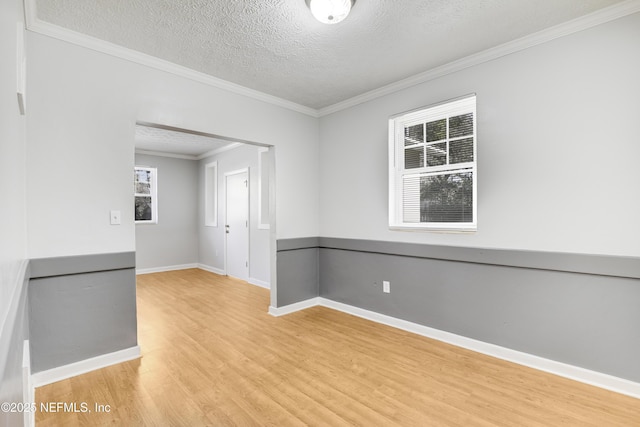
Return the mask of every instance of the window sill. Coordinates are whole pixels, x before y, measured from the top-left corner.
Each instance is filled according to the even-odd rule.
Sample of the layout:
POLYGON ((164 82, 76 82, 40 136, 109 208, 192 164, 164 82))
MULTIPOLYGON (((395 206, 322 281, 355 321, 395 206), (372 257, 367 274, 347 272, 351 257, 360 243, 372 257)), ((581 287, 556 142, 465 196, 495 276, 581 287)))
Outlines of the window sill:
POLYGON ((394 225, 390 225, 389 228, 392 231, 415 232, 431 232, 435 233, 456 234, 472 234, 477 232, 477 226, 471 226, 462 228, 460 227, 432 226, 416 226, 394 225))

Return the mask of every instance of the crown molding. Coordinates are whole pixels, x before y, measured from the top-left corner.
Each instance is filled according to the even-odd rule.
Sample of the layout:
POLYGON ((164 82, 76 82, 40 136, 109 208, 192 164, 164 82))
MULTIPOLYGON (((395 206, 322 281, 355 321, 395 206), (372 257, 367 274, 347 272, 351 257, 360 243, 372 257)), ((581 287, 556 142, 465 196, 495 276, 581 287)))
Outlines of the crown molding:
POLYGON ((197 156, 197 159, 200 160, 220 153, 232 150, 239 147, 244 145, 245 144, 239 142, 235 142, 228 145, 209 151, 197 156))
POLYGON ((116 57, 166 72, 214 87, 228 91, 314 117, 318 117, 318 111, 312 108, 227 81, 168 61, 77 32, 40 20, 37 16, 36 0, 24 0, 27 29, 31 31, 116 57))
POLYGON ((149 155, 153 156, 173 158, 189 160, 198 160, 199 156, 183 154, 172 153, 152 150, 147 150, 135 149, 135 154, 149 155))
POLYGON ((158 151, 153 150, 149 150, 135 149, 135 154, 149 155, 163 157, 182 159, 189 160, 201 160, 208 157, 224 152, 229 151, 244 145, 245 144, 236 142, 213 150, 211 150, 199 155, 192 155, 158 151))
POLYGON ((318 110, 318 115, 322 117, 378 98, 471 67, 569 35, 640 11, 640 0, 628 0, 549 28, 465 57, 399 81, 362 94, 318 110))
POLYGON ((640 11, 640 0, 628 0, 538 32, 468 56, 407 78, 320 109, 316 109, 302 105, 193 70, 176 64, 80 33, 42 21, 37 18, 36 0, 24 0, 25 16, 28 30, 153 68, 274 105, 314 117, 319 118, 434 79, 560 38, 640 11))

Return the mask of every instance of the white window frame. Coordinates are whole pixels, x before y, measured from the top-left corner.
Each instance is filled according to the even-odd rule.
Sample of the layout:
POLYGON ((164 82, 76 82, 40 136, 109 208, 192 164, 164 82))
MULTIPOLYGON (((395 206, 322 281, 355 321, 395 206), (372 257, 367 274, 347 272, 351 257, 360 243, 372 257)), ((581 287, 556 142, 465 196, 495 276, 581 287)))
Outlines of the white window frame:
POLYGON ((139 170, 150 171, 151 173, 150 194, 135 193, 135 180, 134 183, 134 220, 135 218, 135 197, 151 197, 151 207, 152 211, 151 220, 135 220, 136 224, 158 224, 158 212, 157 189, 157 168, 148 167, 144 166, 134 166, 134 173, 139 170))
POLYGON ((205 164, 205 226, 216 227, 218 226, 218 194, 217 161, 213 161, 205 164))
MULTIPOLYGON (((473 232, 477 230, 477 188, 478 184, 477 167, 477 130, 476 97, 474 93, 466 96, 434 105, 407 112, 389 118, 389 229, 405 230, 467 232, 473 232), (473 220, 469 222, 404 222, 403 189, 403 179, 413 176, 423 176, 451 174, 470 171, 473 175, 472 195, 473 199, 472 214, 473 220), (404 169, 405 153, 404 133, 405 127, 459 115, 473 112, 473 161, 469 162, 427 167, 404 169)), ((447 145, 450 140, 447 126, 447 145)))

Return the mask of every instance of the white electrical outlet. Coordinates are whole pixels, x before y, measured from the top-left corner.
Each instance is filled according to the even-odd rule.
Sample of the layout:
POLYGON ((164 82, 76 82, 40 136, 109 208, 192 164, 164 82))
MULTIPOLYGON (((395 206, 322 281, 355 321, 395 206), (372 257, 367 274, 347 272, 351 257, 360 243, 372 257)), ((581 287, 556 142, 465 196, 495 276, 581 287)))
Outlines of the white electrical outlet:
POLYGON ((120 225, 121 223, 121 211, 117 210, 114 210, 110 211, 110 221, 111 225, 120 225))
POLYGON ((383 281, 383 292, 386 293, 390 293, 390 282, 388 281, 383 281))

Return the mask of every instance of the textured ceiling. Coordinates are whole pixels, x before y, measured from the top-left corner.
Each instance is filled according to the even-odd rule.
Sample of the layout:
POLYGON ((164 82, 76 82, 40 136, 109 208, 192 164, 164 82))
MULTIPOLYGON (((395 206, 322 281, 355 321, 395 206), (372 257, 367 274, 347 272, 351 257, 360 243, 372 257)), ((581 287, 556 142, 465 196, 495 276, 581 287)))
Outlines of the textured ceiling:
POLYGON ((358 0, 348 18, 340 24, 326 25, 315 21, 303 0, 36 0, 37 17, 41 20, 166 60, 256 90, 316 109, 323 108, 486 49, 502 44, 620 2, 613 0, 358 0))
POLYGON ((230 142, 213 138, 180 131, 170 130, 141 125, 135 125, 135 146, 136 150, 141 150, 184 155, 196 157, 214 150, 218 150, 234 144, 230 142))

